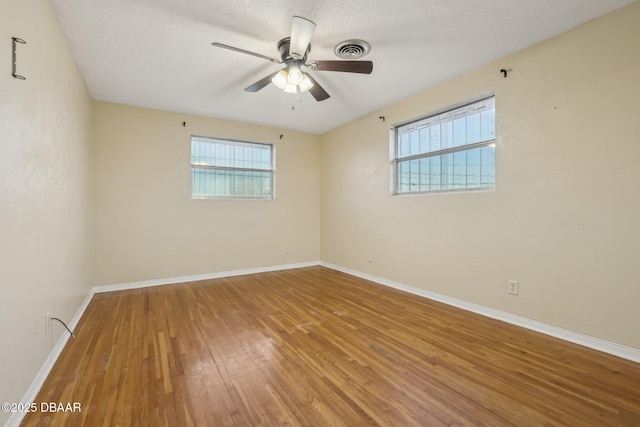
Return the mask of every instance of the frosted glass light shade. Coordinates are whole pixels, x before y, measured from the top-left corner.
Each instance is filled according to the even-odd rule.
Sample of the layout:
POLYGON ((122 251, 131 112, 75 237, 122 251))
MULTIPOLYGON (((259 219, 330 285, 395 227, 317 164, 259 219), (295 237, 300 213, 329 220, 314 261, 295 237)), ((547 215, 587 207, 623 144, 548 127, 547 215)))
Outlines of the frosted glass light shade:
POLYGON ((287 85, 288 73, 283 69, 275 75, 272 79, 272 83, 277 87, 280 89, 284 90, 286 85, 287 85))
POLYGON ((298 93, 298 87, 295 85, 290 84, 286 84, 283 90, 287 93, 298 93))
POLYGON ((301 83, 300 81, 299 88, 300 92, 304 92, 307 91, 312 88, 314 84, 312 82, 307 74, 305 73, 302 78, 301 83))
POLYGON ((288 74, 288 83, 294 85, 299 85, 303 78, 303 74, 299 67, 295 66, 291 66, 287 69, 289 69, 288 74))

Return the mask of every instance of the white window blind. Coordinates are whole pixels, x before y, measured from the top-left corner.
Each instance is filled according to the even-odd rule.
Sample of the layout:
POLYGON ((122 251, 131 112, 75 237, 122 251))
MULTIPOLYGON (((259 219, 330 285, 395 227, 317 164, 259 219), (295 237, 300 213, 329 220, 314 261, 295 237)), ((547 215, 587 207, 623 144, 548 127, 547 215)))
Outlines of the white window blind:
POLYGON ((395 127, 395 154, 393 164, 395 168, 395 194, 425 192, 467 190, 495 187, 495 98, 491 96, 477 101, 395 127))
POLYGON ((192 197, 198 198, 216 197, 273 199, 274 189, 274 164, 273 145, 220 139, 196 136, 192 136, 191 143, 192 197))

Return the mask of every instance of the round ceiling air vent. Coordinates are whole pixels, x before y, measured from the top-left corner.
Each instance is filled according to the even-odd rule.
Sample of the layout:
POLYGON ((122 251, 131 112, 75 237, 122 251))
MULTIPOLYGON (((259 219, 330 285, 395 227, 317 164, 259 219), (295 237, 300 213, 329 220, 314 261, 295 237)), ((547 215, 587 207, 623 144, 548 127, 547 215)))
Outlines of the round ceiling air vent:
POLYGON ((340 42, 334 49, 334 52, 337 57, 344 59, 357 59, 363 57, 369 53, 371 48, 369 44, 366 41, 355 39, 340 42))

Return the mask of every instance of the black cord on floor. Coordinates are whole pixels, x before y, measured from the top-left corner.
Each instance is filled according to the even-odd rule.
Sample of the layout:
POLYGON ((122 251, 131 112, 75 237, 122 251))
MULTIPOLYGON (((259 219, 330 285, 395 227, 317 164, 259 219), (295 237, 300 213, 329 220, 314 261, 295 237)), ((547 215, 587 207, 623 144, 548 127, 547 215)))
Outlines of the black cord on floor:
POLYGON ((56 320, 62 324, 67 330, 70 333, 72 338, 75 338, 75 336, 71 330, 69 328, 63 321, 58 318, 54 317, 52 317, 51 320, 56 320))

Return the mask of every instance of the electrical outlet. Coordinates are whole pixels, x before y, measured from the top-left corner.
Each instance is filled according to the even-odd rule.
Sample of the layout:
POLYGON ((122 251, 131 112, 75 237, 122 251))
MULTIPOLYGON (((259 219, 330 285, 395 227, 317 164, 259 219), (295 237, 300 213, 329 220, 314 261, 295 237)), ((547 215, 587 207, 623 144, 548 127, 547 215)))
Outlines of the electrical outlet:
POLYGON ((514 295, 518 295, 519 289, 519 282, 515 280, 509 280, 508 283, 507 293, 514 295))
POLYGON ((44 331, 45 335, 48 335, 50 331, 51 327, 51 314, 50 312, 46 312, 45 315, 45 329, 44 331))
POLYGON ((370 251, 367 255, 367 261, 368 263, 372 263, 374 262, 373 255, 370 251))

